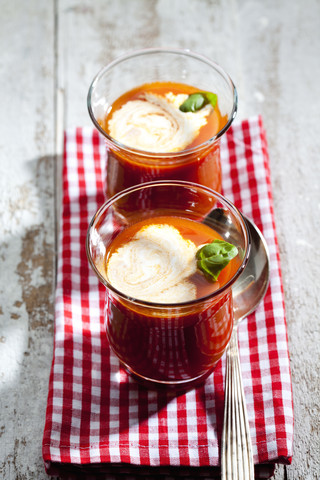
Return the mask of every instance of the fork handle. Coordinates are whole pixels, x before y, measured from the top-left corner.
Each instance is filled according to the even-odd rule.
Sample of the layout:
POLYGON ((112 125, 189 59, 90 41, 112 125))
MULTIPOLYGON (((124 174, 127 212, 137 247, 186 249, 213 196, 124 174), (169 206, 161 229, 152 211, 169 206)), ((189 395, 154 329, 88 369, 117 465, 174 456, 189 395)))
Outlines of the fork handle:
POLYGON ((254 480, 254 469, 251 439, 246 405, 244 393, 240 365, 237 332, 236 325, 233 330, 230 342, 227 349, 226 366, 225 398, 224 419, 222 438, 221 465, 221 476, 222 480, 254 480))

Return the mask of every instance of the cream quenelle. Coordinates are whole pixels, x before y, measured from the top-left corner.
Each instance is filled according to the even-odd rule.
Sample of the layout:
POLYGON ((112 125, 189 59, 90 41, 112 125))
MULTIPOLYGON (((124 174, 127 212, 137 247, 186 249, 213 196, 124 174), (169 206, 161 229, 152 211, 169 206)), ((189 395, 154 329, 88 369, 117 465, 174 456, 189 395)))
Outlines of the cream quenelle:
POLYGON ((196 299, 196 286, 188 279, 197 271, 196 256, 197 247, 191 240, 183 238, 178 229, 171 225, 163 224, 151 224, 142 227, 129 242, 123 245, 113 252, 107 261, 106 270, 108 281, 118 290, 128 296, 141 300, 160 303, 177 303, 196 299))
POLYGON ((153 152, 161 153, 176 152, 182 150, 190 144, 197 136, 201 128, 206 125, 208 116, 213 110, 212 106, 209 104, 197 112, 184 112, 180 111, 179 107, 189 96, 185 94, 174 94, 170 91, 164 95, 160 95, 148 92, 146 92, 138 99, 131 100, 126 103, 118 110, 113 113, 108 123, 108 128, 111 136, 118 141, 132 148, 153 152))

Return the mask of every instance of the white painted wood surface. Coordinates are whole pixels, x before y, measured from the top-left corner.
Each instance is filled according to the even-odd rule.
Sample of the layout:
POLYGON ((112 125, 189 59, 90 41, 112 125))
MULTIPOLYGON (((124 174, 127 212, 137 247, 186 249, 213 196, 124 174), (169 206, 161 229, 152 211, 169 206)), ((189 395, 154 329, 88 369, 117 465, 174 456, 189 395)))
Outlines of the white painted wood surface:
POLYGON ((319 300, 319 251, 316 241, 320 226, 320 164, 319 105, 320 2, 316 0, 188 0, 49 0, 42 2, 35 0, 0 0, 1 91, 0 136, 0 216, 1 220, 0 263, 0 478, 11 480, 47 479, 40 456, 53 337, 53 302, 56 250, 56 201, 60 195, 60 164, 55 147, 60 147, 59 132, 63 126, 91 125, 85 104, 88 86, 95 73, 106 63, 129 49, 156 46, 187 47, 214 59, 228 71, 236 84, 239 95, 239 119, 259 113, 263 115, 268 137, 276 222, 280 247, 287 315, 295 408, 295 439, 292 466, 278 468, 274 480, 320 479, 320 416, 319 367, 320 353, 319 300), (57 133, 57 88, 64 91, 64 125, 60 121, 57 133))

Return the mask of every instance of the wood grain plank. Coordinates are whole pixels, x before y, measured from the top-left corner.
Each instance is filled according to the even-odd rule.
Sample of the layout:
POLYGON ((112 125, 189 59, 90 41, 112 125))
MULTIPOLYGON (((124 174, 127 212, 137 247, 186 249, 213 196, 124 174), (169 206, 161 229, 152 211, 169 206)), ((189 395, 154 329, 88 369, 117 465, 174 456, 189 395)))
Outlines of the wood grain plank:
POLYGON ((319 304, 318 287, 319 255, 313 256, 317 250, 315 232, 319 231, 319 190, 320 168, 318 157, 320 143, 315 126, 319 121, 318 95, 320 91, 316 79, 320 73, 319 62, 314 63, 320 49, 320 6, 318 1, 308 0, 304 2, 273 1, 267 2, 239 2, 239 28, 236 34, 239 39, 242 55, 242 79, 240 96, 244 101, 244 114, 249 115, 255 112, 262 113, 268 137, 276 222, 279 241, 288 325, 289 347, 291 359, 295 413, 295 437, 293 463, 286 470, 287 478, 291 480, 320 478, 319 370, 315 366, 319 361, 319 331, 318 320, 319 304))
POLYGON ((33 0, 27 2, 1 2, 1 16, 0 41, 2 56, 0 69, 1 73, 0 201, 1 232, 0 255, 1 260, 0 293, 0 407, 1 412, 0 429, 0 478, 7 479, 45 478, 41 449, 42 432, 44 424, 48 379, 52 356, 53 320, 53 289, 55 248, 54 241, 54 184, 53 180, 54 61, 53 41, 54 37, 53 1, 40 2, 33 0))

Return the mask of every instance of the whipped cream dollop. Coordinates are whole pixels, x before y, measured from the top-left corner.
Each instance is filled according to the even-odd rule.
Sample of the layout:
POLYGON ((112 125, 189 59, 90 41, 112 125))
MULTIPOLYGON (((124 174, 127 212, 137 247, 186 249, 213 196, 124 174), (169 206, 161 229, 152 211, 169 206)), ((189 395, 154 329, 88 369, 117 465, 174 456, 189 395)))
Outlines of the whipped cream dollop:
POLYGON ((182 150, 190 144, 196 137, 199 133, 200 128, 207 123, 207 118, 213 107, 209 104, 197 112, 180 112, 179 107, 189 96, 185 94, 174 95, 171 91, 163 96, 151 93, 144 93, 140 99, 132 100, 126 103, 118 110, 114 112, 108 123, 109 132, 112 137, 118 141, 128 146, 138 149, 152 152, 163 153, 174 152, 182 150))
POLYGON ((197 248, 191 240, 183 238, 178 229, 168 224, 151 224, 141 228, 130 241, 117 249, 110 257, 107 263, 106 271, 108 280, 115 288, 128 296, 141 300, 160 303, 177 303, 196 299, 196 286, 188 279, 196 270, 196 252, 197 248))

